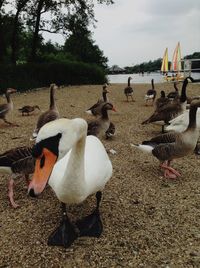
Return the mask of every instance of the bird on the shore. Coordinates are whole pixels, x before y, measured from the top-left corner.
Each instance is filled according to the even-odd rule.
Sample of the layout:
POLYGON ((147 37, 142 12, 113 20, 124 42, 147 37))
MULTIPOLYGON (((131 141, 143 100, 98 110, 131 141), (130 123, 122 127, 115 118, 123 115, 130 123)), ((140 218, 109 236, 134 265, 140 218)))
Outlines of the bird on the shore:
POLYGON ((55 90, 58 88, 56 84, 51 84, 50 87, 50 105, 48 110, 40 115, 38 119, 36 127, 32 135, 34 140, 36 138, 39 131, 42 126, 48 122, 58 119, 60 117, 59 112, 56 106, 55 101, 55 90))
POLYGON ((169 121, 185 111, 187 102, 186 90, 188 83, 188 79, 191 79, 191 77, 187 77, 184 81, 183 84, 180 99, 175 99, 171 102, 170 102, 165 105, 161 106, 161 107, 156 109, 152 115, 146 120, 142 122, 142 124, 146 124, 150 123, 157 122, 161 123, 162 127, 162 133, 164 130, 164 125, 169 123, 169 121))
POLYGON ((128 84, 126 88, 124 89, 124 93, 127 99, 127 103, 128 101, 128 97, 131 97, 132 101, 134 101, 132 94, 133 96, 133 89, 130 84, 130 79, 131 81, 132 77, 128 77, 128 84))
POLYGON ((28 192, 31 197, 36 197, 42 193, 47 183, 50 185, 58 199, 62 204, 62 220, 58 228, 52 233, 48 239, 48 245, 69 247, 78 236, 89 236, 98 237, 102 234, 103 227, 100 216, 99 208, 102 195, 102 191, 112 175, 112 164, 102 143, 97 137, 91 136, 87 136, 87 123, 85 120, 78 118, 70 120, 63 118, 48 123, 41 128, 37 138, 33 153, 36 158, 35 172, 29 186, 28 192), (76 227, 71 222, 67 214, 66 204, 70 205, 82 203, 89 195, 96 194, 96 207, 90 215, 80 220, 75 223, 76 227), (77 234, 77 228, 79 231, 77 234))
POLYGON ((22 147, 18 147, 7 151, 1 154, 0 155, 0 173, 5 174, 10 174, 11 176, 9 180, 8 187, 9 190, 8 195, 10 203, 13 208, 17 208, 19 206, 15 203, 14 198, 14 184, 16 179, 20 177, 24 176, 27 182, 28 182, 29 178, 29 175, 33 173, 34 169, 35 161, 32 155, 32 149, 33 148, 24 146, 22 147))
POLYGON ((170 166, 171 161, 177 158, 183 157, 193 152, 196 146, 199 135, 199 130, 196 123, 196 116, 197 108, 200 107, 200 101, 195 101, 191 103, 189 114, 189 123, 185 131, 181 133, 173 132, 166 133, 153 138, 148 141, 143 141, 142 144, 136 144, 131 146, 133 146, 144 152, 149 153, 156 157, 160 162, 160 167, 164 169, 164 176, 167 178, 177 178, 181 174, 171 167, 170 166))
POLYGON ((101 98, 93 105, 88 109, 87 108, 86 113, 96 116, 101 115, 101 109, 103 105, 107 102, 108 102, 108 99, 107 94, 110 92, 107 87, 107 84, 104 84, 103 87, 102 94, 102 98, 101 98))
POLYGON ((174 99, 179 97, 179 93, 177 85, 177 82, 175 82, 173 83, 175 91, 170 91, 172 92, 168 93, 167 97, 171 99, 174 99))
POLYGON ((92 135, 97 136, 106 135, 106 136, 107 138, 109 134, 108 133, 109 131, 112 135, 113 130, 111 130, 112 126, 111 124, 110 132, 109 130, 110 124, 111 123, 109 118, 108 113, 109 110, 116 111, 112 104, 110 103, 106 103, 102 106, 101 111, 101 116, 98 118, 94 120, 88 122, 88 128, 87 135, 92 135), (105 132, 108 131, 107 133, 105 132))
POLYGON ((17 126, 19 125, 10 122, 6 119, 6 115, 13 110, 13 102, 11 98, 10 94, 12 94, 16 92, 17 92, 17 90, 12 88, 8 88, 6 91, 5 95, 7 100, 7 103, 3 104, 0 104, 0 119, 1 119, 7 124, 13 126, 17 126))
POLYGON ((32 106, 28 105, 27 105, 23 106, 23 107, 18 109, 20 113, 21 111, 23 117, 25 114, 29 116, 31 112, 32 113, 36 109, 40 110, 39 106, 37 105, 32 106))
POLYGON ((148 90, 147 91, 145 97, 145 104, 146 106, 148 102, 151 101, 151 103, 153 106, 156 96, 157 93, 154 86, 154 79, 152 79, 151 82, 152 88, 148 90))

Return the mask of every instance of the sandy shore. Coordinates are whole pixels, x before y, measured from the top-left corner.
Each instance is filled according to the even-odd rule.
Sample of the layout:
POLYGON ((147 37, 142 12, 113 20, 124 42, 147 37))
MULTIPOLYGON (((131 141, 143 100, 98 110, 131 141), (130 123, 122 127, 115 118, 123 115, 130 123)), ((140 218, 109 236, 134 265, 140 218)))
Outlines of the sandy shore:
MULTIPOLYGON (((141 125, 142 121, 148 117, 154 108, 144 106, 144 94, 151 85, 143 84, 134 85, 134 94, 135 102, 127 103, 123 91, 125 85, 112 84, 109 97, 118 112, 109 114, 116 127, 116 135, 113 140, 102 140, 107 150, 113 149, 117 152, 115 155, 109 154, 113 165, 113 176, 105 188, 101 208, 101 212, 104 229, 102 236, 98 239, 84 237, 77 239, 73 245, 68 249, 47 246, 47 239, 49 235, 60 221, 60 205, 49 186, 47 187, 39 199, 28 198, 25 181, 16 182, 15 199, 21 208, 15 209, 10 207, 7 197, 7 184, 8 176, 0 175, 1 196, 0 217, 0 267, 122 267, 200 267, 200 201, 199 157, 194 154, 174 162, 173 166, 182 172, 182 178, 175 180, 165 180, 156 159, 131 148, 130 143, 137 143, 154 136, 160 132, 160 127, 153 125, 141 125)), ((43 89, 25 94, 13 95, 14 111, 7 119, 20 125, 19 127, 8 127, 0 121, 1 152, 17 146, 31 145, 29 138, 33 130, 39 114, 38 110, 31 116, 22 116, 17 109, 24 105, 39 105, 44 112, 49 106, 49 89, 43 89)), ((90 118, 84 111, 89 107, 94 104, 101 94, 101 86, 74 86, 60 89, 56 92, 56 103, 61 115, 69 118, 82 117, 86 119, 90 118)), ((91 196, 82 205, 69 207, 69 214, 72 220, 82 217, 91 211, 95 204, 95 197, 91 196)), ((155 84, 158 94, 163 89, 167 92, 174 90, 172 84, 155 84)), ((188 95, 199 95, 199 85, 188 84, 188 95)), ((0 104, 6 101, 0 97, 0 104)))

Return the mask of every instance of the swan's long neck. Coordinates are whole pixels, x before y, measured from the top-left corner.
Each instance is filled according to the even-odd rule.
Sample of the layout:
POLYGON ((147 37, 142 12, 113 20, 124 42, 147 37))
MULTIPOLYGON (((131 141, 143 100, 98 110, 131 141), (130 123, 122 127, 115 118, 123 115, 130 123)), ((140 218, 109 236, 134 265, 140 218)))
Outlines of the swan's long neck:
POLYGON ((83 137, 72 147, 70 155, 68 161, 67 166, 59 186, 61 190, 60 192, 62 192, 70 198, 72 199, 67 201, 70 202, 74 203, 73 196, 75 196, 80 195, 80 199, 83 198, 85 191, 84 186, 85 188, 85 174, 84 161, 85 147, 86 139, 87 138, 83 137))
POLYGON ((50 107, 48 108, 53 109, 55 109, 56 108, 54 94, 55 96, 55 90, 53 86, 50 90, 50 107))

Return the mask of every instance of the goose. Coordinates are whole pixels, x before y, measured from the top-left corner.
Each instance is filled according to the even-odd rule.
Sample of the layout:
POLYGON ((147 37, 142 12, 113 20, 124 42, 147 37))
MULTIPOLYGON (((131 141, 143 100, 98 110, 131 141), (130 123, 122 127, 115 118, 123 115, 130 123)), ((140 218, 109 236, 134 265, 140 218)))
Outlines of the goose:
POLYGON ((145 96, 145 100, 146 102, 145 104, 146 106, 148 101, 152 101, 152 106, 156 97, 157 92, 156 91, 154 87, 154 79, 151 80, 152 88, 148 90, 147 91, 145 96))
POLYGON ((12 100, 10 96, 10 94, 12 94, 16 92, 17 92, 17 90, 12 88, 8 88, 6 91, 5 95, 7 100, 7 103, 3 104, 0 104, 0 119, 2 119, 6 124, 14 126, 18 126, 19 125, 10 122, 6 119, 6 115, 11 111, 13 110, 13 104, 12 100))
POLYGON ((162 133, 164 130, 164 125, 169 123, 169 121, 173 118, 177 117, 179 114, 183 113, 186 109, 187 99, 186 92, 186 88, 188 83, 188 79, 191 79, 191 77, 187 77, 184 81, 183 84, 180 99, 174 99, 173 101, 166 104, 155 110, 153 114, 146 120, 142 122, 142 124, 146 124, 156 122, 160 122, 161 120, 162 129, 162 133))
POLYGON ((28 193, 31 197, 35 197, 41 194, 48 182, 58 199, 62 204, 62 220, 60 226, 52 233, 48 239, 48 245, 53 245, 69 247, 78 236, 91 236, 98 237, 102 234, 103 227, 100 216, 99 208, 102 195, 102 191, 112 175, 112 165, 104 146, 98 138, 94 136, 87 136, 87 122, 82 118, 70 119, 63 118, 48 123, 41 128, 38 134, 33 150, 33 154, 36 159, 35 171, 32 179, 29 185, 28 193), (71 222, 67 214, 66 204, 77 204, 81 203, 89 196, 96 193, 96 207, 92 214, 76 222, 76 226, 79 231, 78 235, 75 227, 71 222))
POLYGON ((32 112, 36 109, 40 110, 40 109, 38 105, 31 106, 29 105, 25 105, 27 106, 23 106, 23 107, 18 109, 22 114, 23 117, 25 114, 30 115, 31 111, 32 112))
POLYGON ((107 93, 108 95, 109 91, 107 88, 107 84, 104 84, 103 87, 102 94, 102 98, 97 101, 97 103, 96 103, 88 109, 87 108, 86 113, 96 116, 101 115, 101 109, 104 103, 105 104, 107 101, 108 103, 107 93))
POLYGON ((0 173, 7 174, 11 174, 11 177, 9 181, 8 186, 9 192, 8 190, 8 195, 10 202, 10 203, 13 208, 17 208, 19 205, 16 204, 14 200, 13 187, 14 189, 14 180, 18 178, 19 176, 24 175, 28 183, 29 175, 34 172, 34 167, 35 161, 32 155, 32 149, 33 148, 24 146, 22 147, 18 147, 7 151, 1 154, 0 155, 0 173))
POLYGON ((168 93, 167 97, 171 99, 174 99, 179 97, 178 87, 177 86, 177 82, 175 82, 173 83, 175 91, 173 91, 169 93, 168 93))
MULTIPOLYGON (((116 111, 112 104, 110 103, 106 103, 102 106, 101 111, 101 115, 98 119, 91 121, 88 122, 88 128, 87 135, 90 135, 99 136, 103 134, 104 136, 106 133, 106 138, 107 136, 106 131, 108 131, 107 134, 108 132, 112 133, 111 128, 109 132, 110 122, 108 115, 108 110, 116 111)), ((112 129, 112 124, 111 127, 112 129)))
POLYGON ((165 93, 166 92, 162 90, 160 93, 161 94, 160 98, 157 99, 155 103, 155 108, 158 109, 167 104, 171 102, 171 100, 170 99, 166 97, 165 93))
POLYGON ((124 94, 126 95, 127 101, 128 103, 128 97, 130 96, 133 102, 134 100, 132 96, 133 94, 133 89, 130 85, 130 81, 132 78, 133 77, 128 77, 128 85, 127 86, 124 90, 124 94))
POLYGON ((55 95, 55 90, 58 88, 56 84, 51 84, 50 87, 50 103, 49 110, 48 110, 40 115, 38 119, 36 127, 32 135, 34 140, 37 136, 37 134, 39 130, 42 126, 48 122, 58 119, 60 117, 59 114, 57 107, 56 107, 54 95, 55 95))
POLYGON ((150 153, 157 158, 161 162, 160 167, 164 169, 164 177, 169 178, 177 178, 181 174, 171 167, 170 166, 170 162, 175 159, 183 157, 193 152, 196 146, 199 135, 199 130, 196 123, 196 116, 197 108, 200 107, 200 101, 195 101, 191 103, 189 115, 189 123, 187 128, 184 132, 180 133, 172 132, 163 134, 153 138, 151 140, 142 142, 142 144, 131 144, 135 147, 144 152, 150 153))
POLYGON ((115 134, 115 126, 111 121, 109 127, 106 131, 105 134, 106 135, 106 139, 108 139, 112 138, 115 134))

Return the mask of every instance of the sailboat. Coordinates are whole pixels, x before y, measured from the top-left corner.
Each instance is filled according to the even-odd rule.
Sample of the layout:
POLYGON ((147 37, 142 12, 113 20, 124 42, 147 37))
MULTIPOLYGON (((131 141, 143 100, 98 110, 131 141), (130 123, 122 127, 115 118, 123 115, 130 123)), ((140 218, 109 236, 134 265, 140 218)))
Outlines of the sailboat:
POLYGON ((161 70, 165 75, 164 79, 167 81, 181 81, 185 78, 184 77, 181 73, 182 68, 181 67, 181 52, 180 43, 179 41, 174 51, 170 68, 170 72, 172 72, 172 74, 170 75, 168 75, 168 69, 166 71, 163 71, 162 69, 164 64, 166 64, 167 68, 168 68, 168 54, 167 56, 165 55, 167 50, 166 48, 161 68, 161 70), (164 62, 167 61, 167 63, 164 62))
POLYGON ((168 71, 168 48, 166 48, 165 51, 162 62, 161 71, 163 74, 167 73, 168 71))

